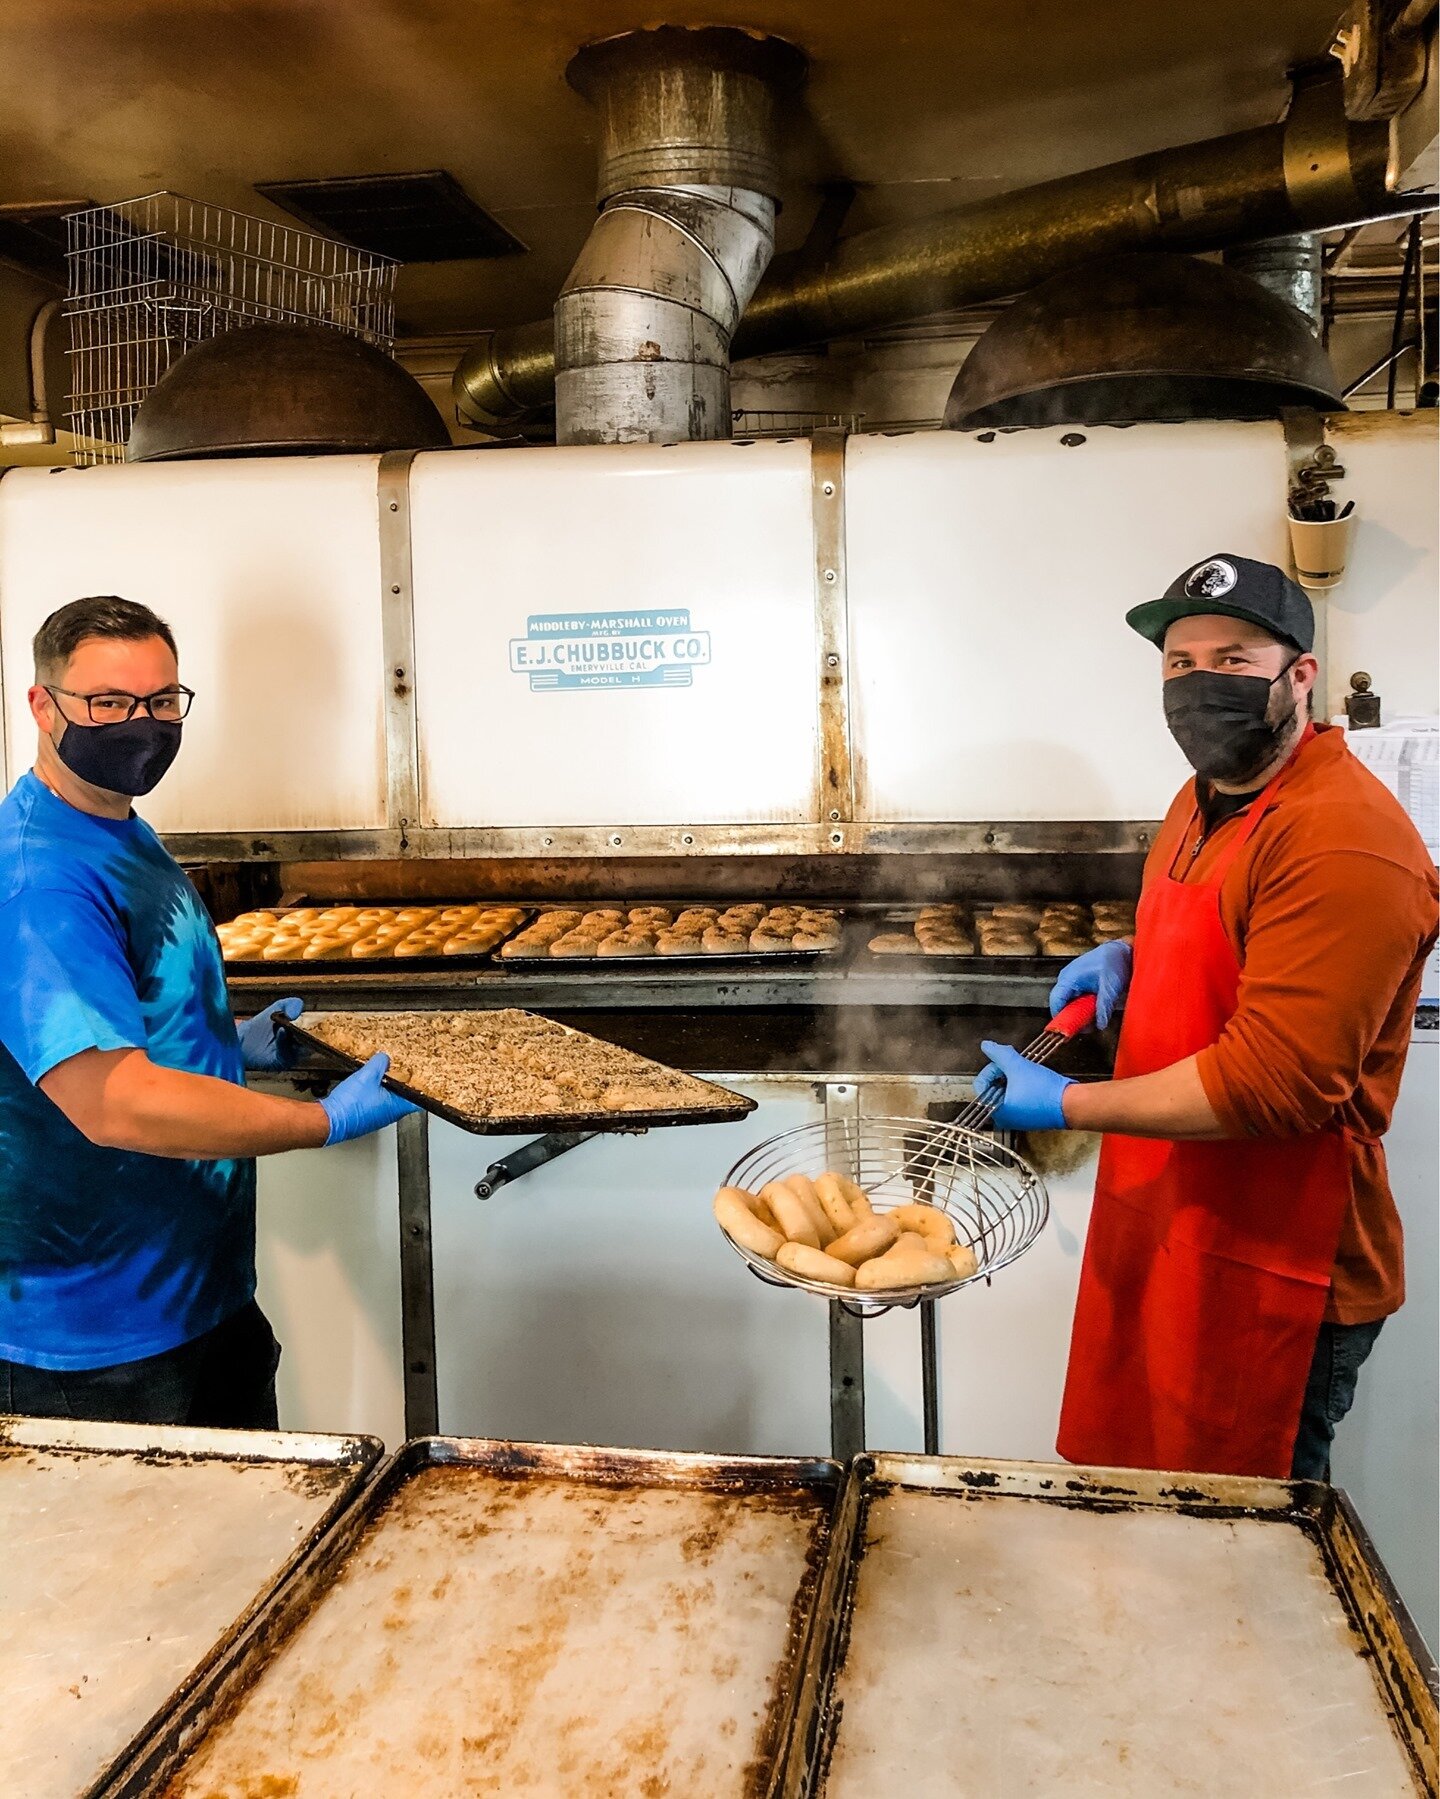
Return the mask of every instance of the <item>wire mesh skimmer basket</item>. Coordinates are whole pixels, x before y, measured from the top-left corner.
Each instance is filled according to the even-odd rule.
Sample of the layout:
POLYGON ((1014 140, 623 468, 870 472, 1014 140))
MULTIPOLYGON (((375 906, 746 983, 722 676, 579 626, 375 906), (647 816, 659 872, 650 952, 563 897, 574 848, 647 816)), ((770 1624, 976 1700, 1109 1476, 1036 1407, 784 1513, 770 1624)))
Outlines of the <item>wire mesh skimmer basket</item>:
MULTIPOLYGON (((973 1274, 922 1286, 864 1292, 798 1275, 724 1237, 757 1277, 773 1285, 798 1288, 834 1301, 860 1317, 939 1298, 995 1274, 1023 1254, 1038 1237, 1050 1213, 1045 1181, 1012 1147, 983 1130, 999 1103, 998 1095, 974 1099, 953 1122, 894 1117, 830 1119, 784 1131, 753 1148, 732 1167, 723 1184, 757 1194, 769 1183, 800 1173, 813 1178, 828 1170, 845 1175, 866 1191, 877 1214, 914 1203, 930 1204, 950 1216, 959 1242, 970 1245, 978 1264, 973 1274)), ((1063 1010, 1022 1052, 1030 1061, 1047 1062, 1068 1039, 1094 1021, 1094 997, 1086 996, 1063 1010)))

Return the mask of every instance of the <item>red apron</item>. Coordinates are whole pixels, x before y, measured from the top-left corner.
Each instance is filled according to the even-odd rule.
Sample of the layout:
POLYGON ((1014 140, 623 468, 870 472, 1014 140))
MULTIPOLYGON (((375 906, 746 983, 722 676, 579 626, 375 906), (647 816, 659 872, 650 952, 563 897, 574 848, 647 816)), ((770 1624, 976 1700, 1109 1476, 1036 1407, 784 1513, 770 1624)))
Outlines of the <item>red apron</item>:
MULTIPOLYGON (((1107 1134, 1103 1143, 1076 1309, 1057 1448, 1068 1461, 1118 1466, 1288 1478, 1303 1395, 1352 1187, 1345 1132, 1328 1128, 1296 1139, 1171 1142, 1107 1134)), ((1223 928, 1219 895, 1223 879, 1266 812, 1294 757, 1248 809, 1206 883, 1177 881, 1172 868, 1148 886, 1138 907, 1133 972, 1116 1056, 1116 1079, 1151 1073, 1214 1045, 1236 1006, 1240 966, 1223 928)))

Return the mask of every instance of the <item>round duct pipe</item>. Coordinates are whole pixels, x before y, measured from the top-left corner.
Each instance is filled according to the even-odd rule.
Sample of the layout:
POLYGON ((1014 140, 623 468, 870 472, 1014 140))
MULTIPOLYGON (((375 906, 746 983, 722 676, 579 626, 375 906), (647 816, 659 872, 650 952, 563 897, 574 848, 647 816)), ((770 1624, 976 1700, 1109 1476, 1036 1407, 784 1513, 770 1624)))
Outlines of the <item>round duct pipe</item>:
POLYGON ((451 441, 443 419, 419 383, 385 353, 359 339, 327 327, 286 324, 259 324, 225 332, 190 349, 163 375, 137 411, 127 444, 126 459, 135 462, 229 456, 364 452, 447 447, 451 441))
POLYGON ((1301 313, 1317 336, 1321 332, 1323 287, 1323 244, 1319 233, 1301 233, 1254 243, 1227 247, 1223 253, 1223 265, 1251 278, 1301 313))
MULTIPOLYGON (((711 439, 730 436, 730 344, 735 328, 771 258, 778 179, 775 118, 778 96, 800 84, 805 66, 802 54, 785 41, 735 29, 660 27, 635 31, 581 49, 566 76, 598 108, 601 123, 600 214, 560 294, 554 314, 554 374, 557 441, 563 444, 711 439)), ((505 383, 491 356, 493 385, 505 383)))
MULTIPOLYGON (((1051 274, 1096 255, 1156 248, 1210 253, 1235 243, 1332 228, 1385 215, 1394 204, 1391 127, 1383 121, 1347 121, 1338 67, 1334 79, 1299 88, 1284 121, 1234 135, 1168 149, 1066 177, 904 225, 879 227, 842 239, 819 265, 802 257, 778 259, 762 282, 732 342, 734 356, 753 356, 824 341, 1023 291, 1051 274)), ((553 392, 556 364, 539 339, 549 322, 502 331, 462 359, 453 380, 460 414, 485 428, 518 413, 506 396, 514 393, 527 409, 546 405, 553 392)))
POLYGON ((1185 255, 1152 252, 1112 257, 1075 266, 1023 295, 988 328, 962 365, 946 405, 945 426, 958 430, 1191 419, 1272 417, 1286 407, 1345 408, 1337 381, 1322 347, 1295 308, 1235 271, 1185 255))

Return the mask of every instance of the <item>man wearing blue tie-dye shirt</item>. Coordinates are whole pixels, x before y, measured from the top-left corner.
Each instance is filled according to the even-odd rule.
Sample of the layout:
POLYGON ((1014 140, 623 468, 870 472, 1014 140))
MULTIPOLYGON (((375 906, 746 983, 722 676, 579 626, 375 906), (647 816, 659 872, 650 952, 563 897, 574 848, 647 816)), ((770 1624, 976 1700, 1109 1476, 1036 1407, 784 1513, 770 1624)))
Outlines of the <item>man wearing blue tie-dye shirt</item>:
POLYGON ((412 1108, 381 1085, 388 1061, 378 1056, 315 1104, 247 1090, 245 1071, 283 1066, 275 1015, 298 1016, 299 1001, 283 1001, 238 1029, 230 1011, 218 943, 197 891, 130 804, 157 784, 179 750, 192 693, 180 683, 175 641, 167 625, 145 606, 111 596, 76 600, 49 617, 35 638, 35 683, 28 696, 40 737, 35 765, 0 804, 0 1411, 225 1427, 274 1427, 278 1345, 255 1299, 255 1156, 342 1141, 386 1126, 412 1108))

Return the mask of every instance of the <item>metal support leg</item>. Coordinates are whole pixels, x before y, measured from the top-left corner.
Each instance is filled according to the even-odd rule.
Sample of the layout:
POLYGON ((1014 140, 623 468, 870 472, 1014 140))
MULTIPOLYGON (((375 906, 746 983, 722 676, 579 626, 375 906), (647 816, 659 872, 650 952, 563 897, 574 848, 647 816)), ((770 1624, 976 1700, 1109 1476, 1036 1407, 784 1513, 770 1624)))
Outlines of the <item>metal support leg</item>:
POLYGON ((843 1307, 838 1301, 832 1301, 829 1309, 830 1319, 831 1449, 833 1458, 843 1465, 865 1451, 864 1359, 863 1320, 843 1307))
POLYGON ((402 1333, 405 1427, 407 1438, 436 1434, 439 1427, 435 1349, 436 1345, 429 1152, 429 1117, 421 1110, 402 1118, 397 1127, 402 1333))
MULTIPOLYGON (((829 1306, 829 1338, 832 1456, 843 1465, 866 1450, 865 1411, 864 1320, 836 1301, 829 1306)), ((858 1124, 861 1107, 860 1089, 854 1082, 826 1083, 822 1096, 826 1121, 840 1118, 858 1124)))
POLYGON ((922 1299, 919 1305, 921 1344, 924 1443, 924 1453, 931 1456, 940 1454, 940 1420, 936 1301, 922 1299))

